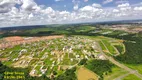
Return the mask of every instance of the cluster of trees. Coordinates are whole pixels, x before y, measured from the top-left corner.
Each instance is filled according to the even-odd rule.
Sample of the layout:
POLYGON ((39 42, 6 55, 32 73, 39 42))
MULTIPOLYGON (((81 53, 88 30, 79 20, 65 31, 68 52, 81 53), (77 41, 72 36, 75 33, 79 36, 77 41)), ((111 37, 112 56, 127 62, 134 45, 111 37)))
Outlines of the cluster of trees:
POLYGON ((75 67, 71 69, 68 69, 62 74, 56 77, 54 80, 77 80, 77 77, 75 73, 76 69, 76 67, 75 67))
POLYGON ((82 59, 79 64, 80 65, 86 65, 87 61, 87 59, 82 59))
POLYGON ((36 27, 38 26, 30 26, 24 27, 26 26, 22 27, 16 27, 15 29, 15 27, 8 29, 10 28, 2 29, 4 33, 2 34, 0 34, 0 36, 4 37, 13 36, 41 36, 56 35, 62 34, 69 35, 84 35, 89 34, 87 33, 95 29, 91 28, 94 26, 84 25, 80 25, 82 24, 78 25, 77 24, 75 25, 55 25, 43 26, 43 25, 36 27), (12 32, 13 30, 17 30, 17 32, 12 32), (79 31, 82 30, 84 31, 79 31))
POLYGON ((100 76, 100 80, 103 80, 103 75, 105 74, 106 75, 111 72, 112 72, 111 69, 111 68, 115 66, 107 60, 90 60, 92 61, 87 61, 87 64, 86 62, 84 66, 89 69, 95 73, 100 76))
POLYGON ((125 42, 124 43, 126 47, 126 51, 125 54, 115 57, 116 59, 122 62, 130 64, 142 64, 142 48, 141 50, 142 46, 142 39, 138 38, 140 39, 136 38, 138 39, 134 41, 135 43, 127 41, 125 42))

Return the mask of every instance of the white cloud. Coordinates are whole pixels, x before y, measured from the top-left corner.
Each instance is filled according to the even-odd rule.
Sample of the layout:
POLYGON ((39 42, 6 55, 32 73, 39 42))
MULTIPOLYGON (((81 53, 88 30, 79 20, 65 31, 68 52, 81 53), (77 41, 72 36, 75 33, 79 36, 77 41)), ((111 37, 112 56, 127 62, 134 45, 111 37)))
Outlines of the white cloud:
POLYGON ((126 11, 131 10, 131 7, 129 3, 122 3, 124 4, 119 4, 117 7, 122 11, 126 11))
POLYGON ((80 2, 80 0, 72 0, 72 2, 74 5, 73 9, 76 10, 78 10, 80 2))
POLYGON ((100 4, 94 3, 91 5, 94 7, 102 7, 100 4))
POLYGON ((142 11, 142 7, 134 7, 134 10, 138 11, 142 11))
POLYGON ((79 6, 78 8, 78 5, 76 5, 72 8, 75 10, 78 10, 79 6))
POLYGON ((80 11, 93 11, 94 7, 90 6, 86 6, 82 8, 81 7, 80 11))
POLYGON ((113 2, 113 0, 106 0, 102 3, 105 4, 107 4, 113 2))
POLYGON ((34 17, 33 13, 32 12, 29 16, 29 19, 34 17))
POLYGON ((21 7, 23 10, 28 11, 39 10, 41 8, 38 6, 37 5, 33 0, 22 0, 22 4, 23 3, 21 7))
POLYGON ((117 12, 116 13, 120 11, 117 9, 113 9, 113 12, 117 12))
POLYGON ((118 0, 114 2, 117 4, 129 3, 129 1, 127 0, 118 0))
POLYGON ((129 7, 131 5, 129 3, 123 3, 125 4, 120 4, 116 7, 129 7))
POLYGON ((13 8, 15 4, 19 4, 21 2, 18 0, 0 0, 0 13, 4 13, 9 12, 12 8, 12 6, 13 8))
POLYGON ((55 10, 51 7, 47 7, 39 5, 38 5, 33 1, 35 0, 2 0, 4 1, 0 1, 0 26, 9 26, 24 25, 28 25, 45 24, 63 23, 71 23, 84 22, 103 21, 116 20, 127 19, 142 18, 141 11, 142 13, 142 8, 139 4, 139 6, 136 5, 135 7, 133 4, 133 6, 128 3, 120 4, 116 7, 106 8, 102 7, 100 4, 94 3, 95 4, 85 6, 80 8, 78 7, 78 3, 75 2, 74 11, 61 11, 55 10), (21 4, 20 8, 16 8, 15 5, 17 4, 21 4))
POLYGON ((64 1, 62 0, 55 0, 55 2, 64 1))

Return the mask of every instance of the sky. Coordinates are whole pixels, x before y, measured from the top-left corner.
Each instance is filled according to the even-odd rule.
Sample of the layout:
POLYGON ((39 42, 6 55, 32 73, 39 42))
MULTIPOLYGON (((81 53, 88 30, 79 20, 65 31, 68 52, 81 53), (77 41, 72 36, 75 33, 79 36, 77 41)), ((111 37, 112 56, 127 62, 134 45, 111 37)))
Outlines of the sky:
POLYGON ((142 19, 142 0, 0 0, 0 27, 10 27, 14 26, 33 25, 38 25, 57 24, 63 24, 74 23, 93 22, 114 21, 121 20, 125 20, 142 19))

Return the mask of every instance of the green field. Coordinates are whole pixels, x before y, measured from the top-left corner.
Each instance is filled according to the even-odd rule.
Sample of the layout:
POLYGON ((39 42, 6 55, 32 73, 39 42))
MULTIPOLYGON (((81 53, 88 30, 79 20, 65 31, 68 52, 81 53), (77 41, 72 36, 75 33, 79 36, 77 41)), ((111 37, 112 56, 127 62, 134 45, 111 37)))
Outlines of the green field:
POLYGON ((112 70, 112 72, 107 74, 108 75, 104 75, 104 80, 112 80, 118 77, 127 73, 128 73, 128 72, 118 67, 113 67, 112 70))
POLYGON ((142 80, 136 76, 132 74, 131 74, 127 76, 122 79, 123 80, 142 80))
POLYGON ((127 66, 132 69, 136 70, 140 73, 142 74, 142 65, 140 64, 124 64, 127 66))

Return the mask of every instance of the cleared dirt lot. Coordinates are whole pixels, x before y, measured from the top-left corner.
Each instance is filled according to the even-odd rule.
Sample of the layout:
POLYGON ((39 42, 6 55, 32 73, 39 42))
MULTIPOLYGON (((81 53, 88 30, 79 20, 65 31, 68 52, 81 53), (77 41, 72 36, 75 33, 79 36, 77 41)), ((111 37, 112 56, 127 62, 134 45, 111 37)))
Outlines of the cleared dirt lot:
POLYGON ((50 36, 36 37, 27 37, 23 38, 25 37, 16 36, 3 38, 1 42, 3 43, 0 43, 0 49, 11 47, 15 46, 16 45, 27 43, 29 43, 37 41, 48 40, 58 38, 62 38, 65 36, 61 35, 53 35, 55 36, 50 36))
POLYGON ((99 80, 97 75, 84 67, 80 67, 77 72, 77 76, 78 80, 99 80))
POLYGON ((11 37, 7 37, 3 39, 7 42, 20 41, 24 40, 24 38, 19 36, 15 36, 11 37))

